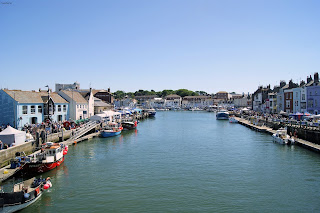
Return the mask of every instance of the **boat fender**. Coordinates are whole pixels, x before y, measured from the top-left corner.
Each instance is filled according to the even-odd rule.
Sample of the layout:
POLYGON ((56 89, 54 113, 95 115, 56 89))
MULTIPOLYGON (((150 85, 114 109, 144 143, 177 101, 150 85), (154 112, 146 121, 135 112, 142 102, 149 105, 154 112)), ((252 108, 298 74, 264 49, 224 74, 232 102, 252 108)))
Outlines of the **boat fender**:
POLYGON ((29 199, 30 195, 29 193, 25 193, 24 196, 25 199, 29 199))
POLYGON ((45 185, 44 183, 43 189, 45 189, 45 190, 50 188, 49 184, 47 182, 45 185))

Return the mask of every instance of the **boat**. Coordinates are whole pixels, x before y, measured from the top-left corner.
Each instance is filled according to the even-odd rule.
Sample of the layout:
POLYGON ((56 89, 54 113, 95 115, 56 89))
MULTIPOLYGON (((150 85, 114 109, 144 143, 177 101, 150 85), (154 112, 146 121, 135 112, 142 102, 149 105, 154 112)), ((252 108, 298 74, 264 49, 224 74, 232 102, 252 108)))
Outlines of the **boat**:
POLYGON ((216 115, 216 119, 219 120, 228 120, 229 118, 229 112, 227 110, 221 109, 223 110, 218 111, 216 115))
POLYGON ((287 134, 287 130, 283 128, 282 128, 278 130, 271 136, 273 137, 273 141, 278 143, 280 144, 287 145, 291 145, 295 143, 295 142, 294 138, 292 138, 287 134))
POLYGON ((106 127, 102 130, 101 131, 101 137, 107 138, 105 137, 111 137, 116 136, 121 134, 123 128, 122 127, 122 126, 116 123, 109 123, 107 127, 106 127))
POLYGON ((155 117, 156 113, 157 112, 153 109, 150 109, 146 110, 150 118, 151 117, 155 117))
POLYGON ((123 128, 124 129, 129 130, 136 129, 138 122, 137 121, 133 122, 129 121, 124 121, 122 122, 121 123, 121 124, 123 128))
POLYGON ((0 194, 0 212, 3 213, 9 213, 18 211, 25 208, 30 205, 37 201, 41 196, 44 190, 48 189, 48 188, 52 187, 52 184, 49 177, 46 180, 42 179, 37 179, 34 177, 30 179, 14 185, 13 190, 13 192, 5 192, 1 191, 0 194))
POLYGON ((208 112, 216 112, 217 110, 217 106, 215 105, 212 106, 211 104, 207 109, 208 112))
POLYGON ((42 145, 40 150, 34 153, 27 156, 18 156, 16 157, 21 164, 22 165, 24 165, 20 167, 20 172, 25 173, 33 174, 36 173, 41 173, 49 171, 59 166, 63 163, 66 154, 67 154, 68 150, 68 146, 64 145, 65 144, 59 143, 47 142, 42 145))
POLYGON ((229 122, 232 123, 238 123, 238 120, 233 116, 231 117, 229 117, 229 122))
POLYGON ((189 108, 189 111, 202 111, 204 110, 198 107, 192 107, 194 108, 189 108))

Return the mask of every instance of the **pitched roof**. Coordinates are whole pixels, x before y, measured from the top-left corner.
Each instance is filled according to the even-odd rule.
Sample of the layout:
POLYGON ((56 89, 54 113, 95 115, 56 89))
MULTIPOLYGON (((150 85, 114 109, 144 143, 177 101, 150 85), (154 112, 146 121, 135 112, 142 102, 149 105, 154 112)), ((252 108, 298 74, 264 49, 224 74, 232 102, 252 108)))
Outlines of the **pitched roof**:
POLYGON ((196 99, 194 98, 203 99, 209 99, 213 97, 209 96, 186 96, 182 99, 196 99))
POLYGON ((72 99, 77 103, 88 103, 86 99, 85 101, 85 99, 79 92, 67 90, 61 90, 59 91, 65 94, 71 99, 72 99))
POLYGON ((164 98, 181 98, 181 96, 174 94, 169 94, 171 95, 168 95, 164 98))
POLYGON ((219 93, 229 93, 225 91, 220 91, 218 93, 217 91, 217 95, 219 93))
MULTIPOLYGON (((5 92, 15 100, 20 103, 46 103, 48 99, 48 93, 46 92, 25 91, 17 90, 2 90, 5 92)), ((69 103, 59 95, 58 94, 53 92, 54 93, 50 93, 50 96, 54 102, 55 103, 69 103)))
POLYGON ((94 106, 97 107, 109 107, 114 105, 110 104, 109 104, 98 98, 94 97, 94 106))
POLYGON ((314 82, 314 80, 311 80, 310 82, 306 84, 307 88, 309 86, 312 86, 314 82))

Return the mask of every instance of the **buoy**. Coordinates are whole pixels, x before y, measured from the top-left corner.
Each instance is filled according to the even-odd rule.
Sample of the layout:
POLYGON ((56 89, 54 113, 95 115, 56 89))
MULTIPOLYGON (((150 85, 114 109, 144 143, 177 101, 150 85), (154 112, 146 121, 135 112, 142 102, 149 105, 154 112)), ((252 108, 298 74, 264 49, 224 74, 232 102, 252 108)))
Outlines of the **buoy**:
POLYGON ((43 189, 45 189, 45 190, 51 187, 50 186, 47 182, 47 184, 44 184, 43 189))
POLYGON ((6 168, 3 173, 6 174, 8 174, 8 170, 6 168))

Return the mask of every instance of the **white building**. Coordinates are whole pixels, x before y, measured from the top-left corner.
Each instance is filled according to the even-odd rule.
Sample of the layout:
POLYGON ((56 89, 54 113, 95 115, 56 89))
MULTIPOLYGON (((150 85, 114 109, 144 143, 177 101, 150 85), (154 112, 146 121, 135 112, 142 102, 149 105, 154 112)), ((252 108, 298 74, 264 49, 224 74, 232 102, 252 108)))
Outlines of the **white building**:
POLYGON ((212 100, 211 96, 185 96, 182 100, 182 108, 186 109, 191 108, 195 108, 195 107, 199 108, 203 108, 208 107, 212 105, 213 105, 213 98, 212 100))
POLYGON ((251 99, 248 99, 248 96, 245 96, 239 99, 234 99, 233 102, 235 107, 250 107, 252 106, 251 99))
POLYGON ((159 98, 156 98, 152 99, 149 101, 150 105, 150 107, 158 109, 156 108, 164 108, 166 101, 165 99, 159 98))
POLYGON ((74 120, 84 119, 89 118, 89 107, 88 103, 82 95, 78 92, 71 90, 60 90, 58 93, 59 95, 69 102, 70 112, 70 118, 74 120))
POLYGON ((55 86, 55 92, 59 92, 61 90, 72 90, 70 89, 79 90, 80 88, 80 84, 77 82, 72 83, 74 84, 60 84, 56 83, 55 86))
POLYGON ((181 96, 174 94, 172 94, 165 97, 165 107, 168 108, 181 108, 182 100, 181 96))

